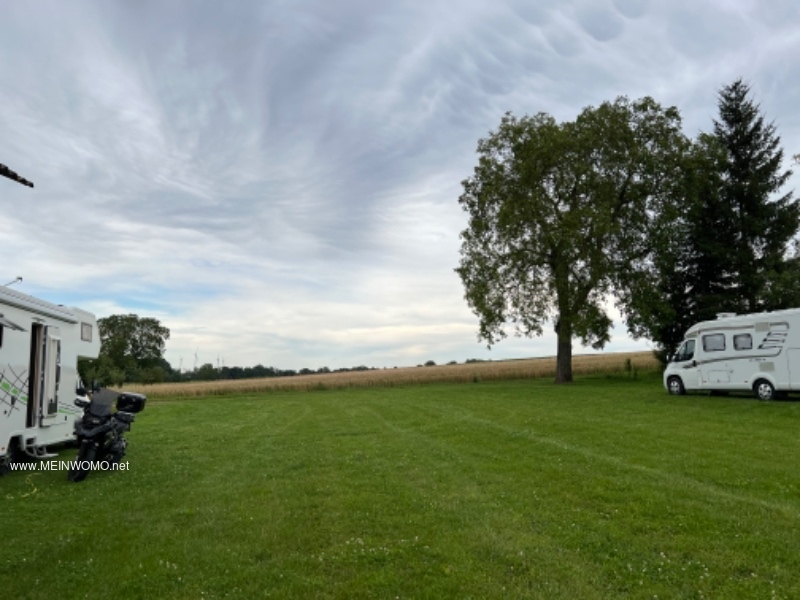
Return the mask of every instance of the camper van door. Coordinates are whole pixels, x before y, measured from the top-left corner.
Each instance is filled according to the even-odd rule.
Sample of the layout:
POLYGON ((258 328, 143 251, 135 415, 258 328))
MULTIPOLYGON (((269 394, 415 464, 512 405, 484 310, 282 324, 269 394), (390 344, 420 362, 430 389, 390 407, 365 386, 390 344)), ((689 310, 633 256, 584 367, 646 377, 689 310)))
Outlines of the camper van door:
POLYGON ((674 365, 673 369, 680 375, 684 388, 689 390, 698 388, 699 376, 699 371, 695 359, 696 339, 687 339, 682 344, 672 359, 674 365))

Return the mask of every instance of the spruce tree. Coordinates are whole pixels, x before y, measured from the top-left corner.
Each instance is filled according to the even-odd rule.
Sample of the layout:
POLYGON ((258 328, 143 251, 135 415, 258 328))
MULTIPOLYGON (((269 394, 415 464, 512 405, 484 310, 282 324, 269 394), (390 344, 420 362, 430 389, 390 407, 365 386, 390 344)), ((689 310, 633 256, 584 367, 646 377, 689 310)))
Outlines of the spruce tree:
POLYGON ((714 121, 714 132, 701 134, 684 152, 680 172, 668 193, 649 215, 647 253, 617 274, 618 306, 625 316, 630 335, 655 341, 661 359, 674 352, 689 326, 699 321, 713 319, 717 313, 766 311, 800 306, 800 243, 795 240, 800 224, 800 207, 791 192, 781 192, 792 172, 782 170, 783 153, 774 123, 767 123, 751 97, 749 86, 739 80, 719 91, 719 120, 714 121))
POLYGON ((726 260, 734 277, 728 294, 723 295, 732 305, 721 309, 748 312, 785 308, 784 304, 800 301, 800 281, 796 290, 785 290, 780 299, 768 292, 774 279, 780 279, 787 266, 788 245, 800 227, 800 206, 791 191, 779 195, 791 174, 791 170, 782 170, 783 153, 774 123, 767 123, 750 95, 750 87, 740 79, 720 90, 718 97, 719 119, 714 121, 714 135, 722 151, 720 196, 726 215, 718 224, 718 228, 705 231, 707 236, 715 239, 711 253, 726 260))

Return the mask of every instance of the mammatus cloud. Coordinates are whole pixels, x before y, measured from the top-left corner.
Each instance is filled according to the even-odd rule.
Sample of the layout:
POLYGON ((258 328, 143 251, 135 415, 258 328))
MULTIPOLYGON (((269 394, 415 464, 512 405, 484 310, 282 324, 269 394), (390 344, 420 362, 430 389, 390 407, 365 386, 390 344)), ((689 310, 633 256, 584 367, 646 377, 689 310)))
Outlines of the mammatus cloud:
MULTIPOLYGON (((477 140, 495 128, 506 110, 519 115, 546 111, 561 120, 574 118, 582 108, 623 94, 633 98, 648 95, 681 109, 688 135, 712 128, 717 88, 741 76, 749 81, 767 116, 775 120, 789 155, 800 151, 797 4, 789 0, 768 3, 643 0, 537 2, 477 0, 454 7, 444 2, 378 4, 355 0, 313 5, 275 1, 264 3, 95 3, 9 4, 0 23, 0 46, 9 59, 0 65, 0 161, 37 183, 34 190, 0 180, 0 242, 8 281, 23 274, 25 292, 95 310, 99 316, 130 311, 157 317, 172 330, 166 357, 174 364, 222 360, 229 365, 272 364, 282 368, 403 365, 481 357, 513 357, 555 354, 555 338, 548 328, 540 339, 509 338, 488 351, 477 339, 477 318, 467 309, 457 274, 459 233, 467 223, 457 204, 461 181, 472 173, 477 140)), ((617 314, 610 351, 646 347, 645 342, 629 340, 617 314)))

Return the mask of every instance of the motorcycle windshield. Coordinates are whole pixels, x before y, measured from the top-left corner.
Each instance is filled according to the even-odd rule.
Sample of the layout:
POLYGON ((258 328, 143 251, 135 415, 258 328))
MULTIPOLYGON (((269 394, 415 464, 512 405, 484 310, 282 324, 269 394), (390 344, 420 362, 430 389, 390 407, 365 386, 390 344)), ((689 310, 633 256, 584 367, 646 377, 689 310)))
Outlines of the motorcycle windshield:
POLYGON ((89 411, 93 416, 101 417, 110 416, 113 412, 113 405, 117 398, 118 394, 110 390, 104 389, 93 393, 89 411))
POLYGON ((92 399, 92 400, 88 409, 93 416, 102 417, 110 416, 113 412, 112 408, 113 406, 113 401, 109 399, 92 399))

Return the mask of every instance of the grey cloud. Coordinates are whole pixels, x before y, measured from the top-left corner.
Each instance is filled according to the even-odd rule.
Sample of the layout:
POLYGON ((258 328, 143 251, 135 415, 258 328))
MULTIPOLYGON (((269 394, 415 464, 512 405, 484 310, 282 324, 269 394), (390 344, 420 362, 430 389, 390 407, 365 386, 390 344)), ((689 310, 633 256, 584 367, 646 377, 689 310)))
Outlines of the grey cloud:
POLYGON ((548 2, 544 1, 538 2, 531 2, 526 0, 523 0, 512 3, 511 7, 515 14, 531 25, 541 27, 547 25, 550 20, 550 12, 555 2, 548 2))
POLYGON ((750 18, 764 23, 770 27, 775 27, 796 32, 800 18, 800 4, 793 0, 776 0, 778 1, 756 3, 750 18))
POLYGON ((717 60, 729 50, 734 50, 750 44, 756 33, 750 24, 744 21, 737 14, 722 11, 708 5, 687 2, 674 8, 668 17, 668 32, 672 46, 688 57, 708 61, 717 60))
POLYGON ((650 5, 650 0, 613 0, 613 4, 620 14, 631 19, 636 19, 644 16, 647 12, 650 5))
POLYGON ((569 29, 562 26, 547 30, 545 34, 546 39, 550 45, 560 56, 571 59, 577 57, 583 50, 584 45, 582 40, 569 29))
POLYGON ((624 22, 612 11, 595 6, 578 9, 577 19, 583 29, 596 40, 602 42, 606 42, 614 39, 620 35, 624 28, 624 22))

